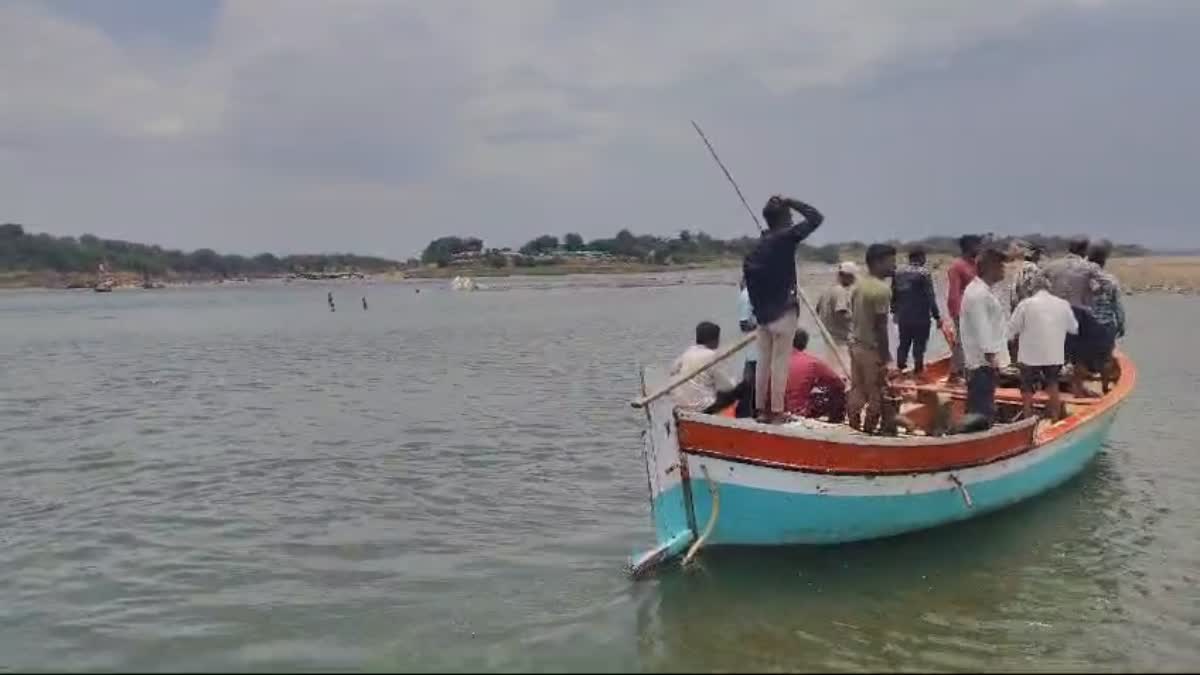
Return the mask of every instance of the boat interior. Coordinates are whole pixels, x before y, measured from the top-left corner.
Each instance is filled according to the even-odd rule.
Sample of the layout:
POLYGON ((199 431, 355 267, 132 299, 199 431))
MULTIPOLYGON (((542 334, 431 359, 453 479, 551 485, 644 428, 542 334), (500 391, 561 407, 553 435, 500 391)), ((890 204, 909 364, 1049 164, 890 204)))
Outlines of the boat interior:
MULTIPOLYGON (((920 379, 906 373, 893 382, 888 403, 897 413, 898 426, 895 435, 902 437, 936 437, 963 432, 967 394, 965 383, 949 381, 950 360, 945 358, 926 365, 926 371, 920 379)), ((1058 384, 1065 417, 1059 420, 1050 420, 1047 411, 1049 399, 1047 392, 1039 391, 1034 396, 1034 413, 1039 419, 1033 436, 1042 437, 1059 433, 1073 426, 1091 411, 1110 405, 1119 392, 1127 389, 1126 375, 1132 378, 1132 371, 1125 357, 1119 353, 1112 362, 1110 394, 1105 395, 1100 375, 1094 374, 1084 382, 1085 396, 1075 396, 1070 393, 1070 368, 1064 369, 1058 384)), ((1023 406, 1019 373, 1014 365, 1002 371, 996 394, 997 426, 1017 423, 1023 420, 1023 406)), ((852 435, 869 436, 851 429, 845 424, 834 424, 820 420, 797 419, 786 426, 833 429, 852 435)), ((722 414, 728 418, 734 415, 731 409, 722 414)))

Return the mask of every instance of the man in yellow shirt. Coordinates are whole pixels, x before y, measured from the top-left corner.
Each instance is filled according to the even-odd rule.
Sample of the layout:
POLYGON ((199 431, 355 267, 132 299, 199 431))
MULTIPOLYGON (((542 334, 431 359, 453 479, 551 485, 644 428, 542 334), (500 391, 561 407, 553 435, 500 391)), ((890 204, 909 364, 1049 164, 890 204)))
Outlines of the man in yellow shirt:
POLYGON ((882 430, 889 432, 895 428, 895 421, 885 418, 892 412, 883 404, 891 360, 888 326, 892 290, 889 280, 896 268, 896 248, 885 244, 872 244, 867 250, 866 259, 868 275, 860 275, 851 297, 851 327, 850 342, 851 364, 851 390, 848 403, 849 424, 855 429, 875 434, 882 418, 882 430))

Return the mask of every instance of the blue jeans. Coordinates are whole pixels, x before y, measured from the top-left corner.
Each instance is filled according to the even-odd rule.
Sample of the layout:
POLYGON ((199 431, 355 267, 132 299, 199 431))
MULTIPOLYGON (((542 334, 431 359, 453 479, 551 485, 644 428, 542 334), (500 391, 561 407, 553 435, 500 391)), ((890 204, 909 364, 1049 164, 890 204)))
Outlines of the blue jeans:
POLYGON ((995 394, 997 386, 998 374, 996 370, 989 365, 969 371, 967 379, 967 392, 966 413, 979 415, 987 419, 989 427, 995 417, 995 394))

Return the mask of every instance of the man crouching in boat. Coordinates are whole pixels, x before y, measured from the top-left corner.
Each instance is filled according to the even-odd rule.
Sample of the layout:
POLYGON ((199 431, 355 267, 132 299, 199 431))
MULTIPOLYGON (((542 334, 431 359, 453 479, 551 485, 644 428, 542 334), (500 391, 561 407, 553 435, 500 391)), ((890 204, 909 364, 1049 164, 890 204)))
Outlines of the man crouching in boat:
POLYGON ((823 361, 807 351, 809 335, 803 328, 797 330, 793 343, 786 397, 786 409, 788 413, 811 419, 826 419, 832 423, 842 423, 846 417, 846 389, 844 381, 823 361))
POLYGON ((795 256, 798 245, 822 224, 824 216, 812 206, 794 199, 772 196, 762 210, 767 229, 753 250, 744 259, 743 272, 757 324, 758 363, 755 386, 756 408, 760 422, 778 424, 786 422, 788 418, 784 410, 787 378, 794 337, 799 322, 799 310, 795 256), (791 210, 801 213, 805 221, 793 225, 791 210))
MULTIPOLYGON (((746 383, 738 384, 718 366, 714 366, 697 375, 678 387, 672 395, 678 409, 714 414, 736 402, 743 392, 746 383)), ((720 327, 713 323, 705 321, 696 326, 696 344, 688 348, 673 364, 669 376, 674 377, 702 366, 712 361, 720 344, 720 327)))

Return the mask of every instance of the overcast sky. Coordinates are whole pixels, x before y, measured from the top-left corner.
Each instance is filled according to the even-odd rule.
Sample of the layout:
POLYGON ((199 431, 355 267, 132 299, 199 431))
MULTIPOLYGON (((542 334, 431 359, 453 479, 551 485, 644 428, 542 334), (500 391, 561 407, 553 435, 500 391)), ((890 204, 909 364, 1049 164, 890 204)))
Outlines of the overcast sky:
POLYGON ((404 258, 440 234, 478 235, 494 246, 515 245, 541 233, 607 236, 621 228, 665 234, 687 228, 722 236, 747 235, 754 227, 688 123, 698 119, 756 209, 775 191, 810 201, 828 216, 814 243, 969 232, 1097 233, 1156 246, 1200 246, 1196 201, 1200 196, 1200 2, 1140 0, 721 0, 501 0, 408 2, 404 0, 4 0, 0 5, 0 219, 59 234, 83 234, 243 253, 345 250, 404 258))

